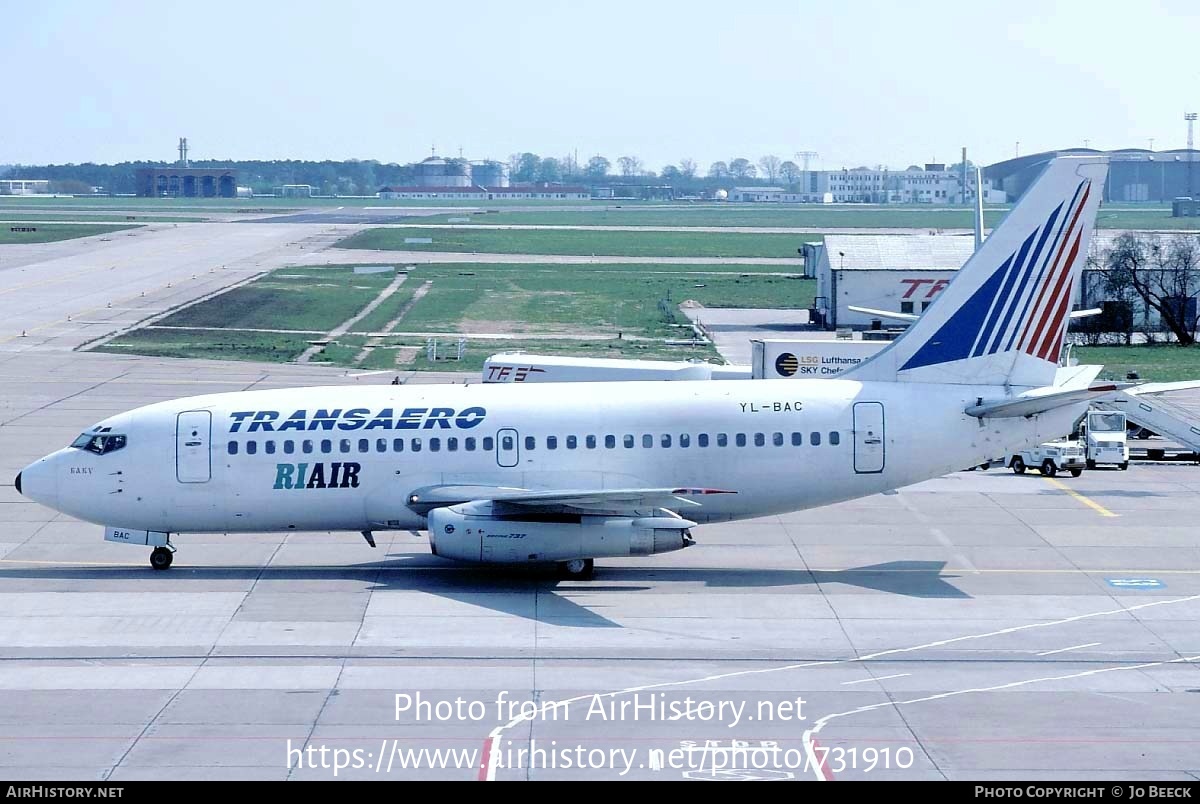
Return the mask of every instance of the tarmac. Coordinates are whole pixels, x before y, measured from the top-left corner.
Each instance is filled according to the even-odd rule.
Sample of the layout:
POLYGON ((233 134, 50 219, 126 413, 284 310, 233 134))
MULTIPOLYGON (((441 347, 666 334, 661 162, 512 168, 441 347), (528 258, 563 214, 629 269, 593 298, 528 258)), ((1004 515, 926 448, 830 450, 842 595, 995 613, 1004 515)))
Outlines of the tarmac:
MULTIPOLYGON (((134 237, 16 256, 0 250, 0 778, 41 780, 422 778, 455 779, 633 778, 710 780, 979 779, 1195 780, 1200 777, 1200 470, 1189 465, 1144 463, 1057 480, 1000 471, 961 472, 892 493, 804 512, 696 529, 697 546, 662 556, 600 561, 593 581, 561 581, 546 573, 460 566, 431 556, 424 533, 386 532, 374 551, 355 533, 180 535, 174 567, 166 573, 149 569, 147 549, 104 543, 99 527, 56 514, 16 494, 14 473, 105 416, 153 401, 216 390, 391 381, 394 375, 314 366, 166 360, 74 351, 82 343, 322 246, 323 228, 242 223, 152 228, 134 237)), ((462 381, 462 375, 425 375, 405 381, 462 381)))

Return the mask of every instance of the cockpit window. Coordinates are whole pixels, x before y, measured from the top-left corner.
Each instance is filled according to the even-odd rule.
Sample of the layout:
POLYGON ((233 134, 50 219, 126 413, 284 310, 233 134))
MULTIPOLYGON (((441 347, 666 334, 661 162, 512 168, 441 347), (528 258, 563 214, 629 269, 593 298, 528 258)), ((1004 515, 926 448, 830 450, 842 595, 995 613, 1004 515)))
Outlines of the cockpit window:
POLYGON ((72 448, 82 449, 100 455, 110 453, 123 448, 126 444, 126 436, 103 433, 83 433, 70 444, 72 448))

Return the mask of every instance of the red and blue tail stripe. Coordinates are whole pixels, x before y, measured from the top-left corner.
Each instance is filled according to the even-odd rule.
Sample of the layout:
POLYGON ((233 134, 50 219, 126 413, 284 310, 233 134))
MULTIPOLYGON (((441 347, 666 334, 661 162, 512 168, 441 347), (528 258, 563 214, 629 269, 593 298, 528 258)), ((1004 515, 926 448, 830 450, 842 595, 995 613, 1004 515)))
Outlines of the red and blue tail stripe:
POLYGON ((941 363, 989 356, 1018 349, 1027 354, 1052 362, 1058 358, 1055 344, 1060 344, 1070 302, 1071 284, 1068 280, 1082 244, 1081 213, 1089 198, 1091 181, 1085 180, 1079 183, 1069 203, 1059 203, 1040 226, 1036 227, 961 307, 901 367, 901 371, 941 363))

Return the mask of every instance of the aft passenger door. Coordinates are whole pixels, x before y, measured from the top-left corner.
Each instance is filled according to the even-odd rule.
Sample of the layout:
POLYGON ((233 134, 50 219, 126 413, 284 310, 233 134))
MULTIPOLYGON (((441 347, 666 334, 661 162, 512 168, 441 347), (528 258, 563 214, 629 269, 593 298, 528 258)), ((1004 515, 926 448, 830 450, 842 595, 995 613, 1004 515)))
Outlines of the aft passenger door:
POLYGON ((855 473, 881 473, 885 466, 886 454, 885 414, 883 404, 878 402, 860 402, 853 405, 854 459, 855 473))
POLYGON ((209 481, 211 477, 210 443, 211 437, 211 413, 207 411, 187 411, 177 415, 176 439, 177 457, 177 480, 182 483, 201 483, 209 481))
POLYGON ((507 468, 517 467, 519 460, 519 435, 515 429, 505 428, 497 431, 496 448, 496 456, 498 465, 507 468))

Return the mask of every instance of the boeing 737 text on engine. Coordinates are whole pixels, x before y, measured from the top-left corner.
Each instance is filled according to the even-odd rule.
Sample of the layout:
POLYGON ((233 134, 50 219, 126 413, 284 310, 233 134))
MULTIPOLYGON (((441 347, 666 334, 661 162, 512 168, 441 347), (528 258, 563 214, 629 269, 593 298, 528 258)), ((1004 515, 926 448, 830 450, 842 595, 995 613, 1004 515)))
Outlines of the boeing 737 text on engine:
POLYGON ((654 554, 688 547, 697 524, 757 517, 830 504, 908 485, 1063 436, 1092 400, 1115 391, 1082 371, 1056 382, 1057 359, 1107 171, 1103 156, 1055 158, 1003 222, 902 337, 833 379, 290 388, 206 395, 149 405, 104 420, 83 432, 73 443, 25 467, 15 481, 19 492, 58 511, 103 525, 110 541, 153 546, 151 565, 162 570, 172 563, 173 536, 191 532, 360 531, 372 546, 374 530, 427 529, 434 554, 459 561, 520 564, 555 562, 569 575, 590 575, 594 558, 654 554))

